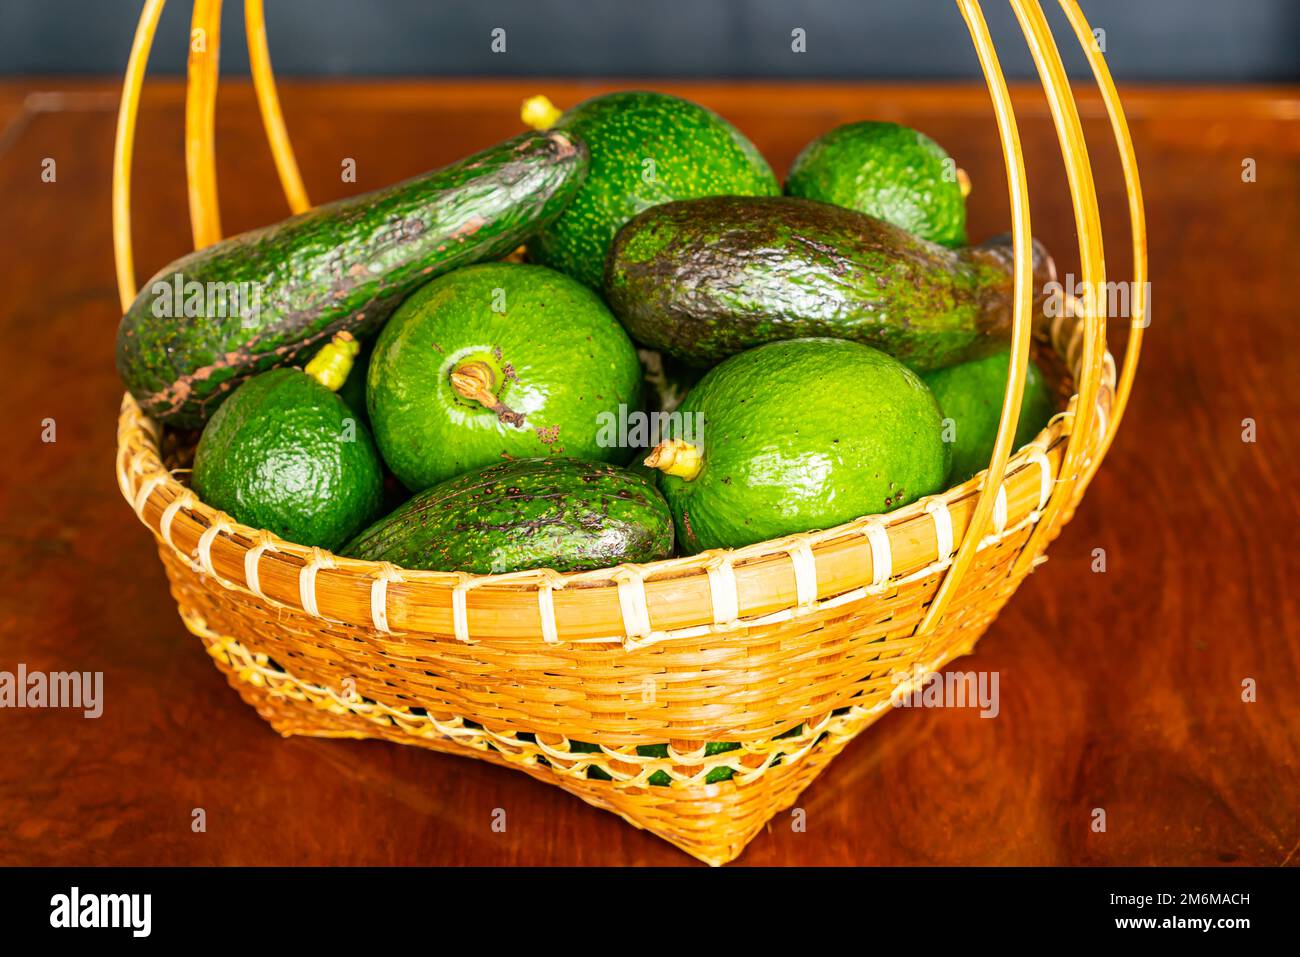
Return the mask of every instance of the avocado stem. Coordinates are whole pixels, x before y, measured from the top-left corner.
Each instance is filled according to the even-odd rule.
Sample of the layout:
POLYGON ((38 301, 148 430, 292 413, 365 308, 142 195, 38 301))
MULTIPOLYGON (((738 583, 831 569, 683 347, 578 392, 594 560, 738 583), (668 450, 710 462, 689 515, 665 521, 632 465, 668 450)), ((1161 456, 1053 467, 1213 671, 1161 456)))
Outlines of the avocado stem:
POLYGON ((360 343, 346 331, 340 331, 334 335, 330 342, 323 346, 304 367, 304 372, 332 391, 337 392, 343 385, 351 371, 354 361, 360 350, 360 343))
POLYGON ((693 480, 702 470, 702 455, 699 446, 681 439, 668 439, 659 443, 643 462, 648 467, 658 469, 666 474, 676 476, 688 481, 693 480))
POLYGON ((496 413, 502 423, 522 428, 525 416, 513 410, 501 403, 495 393, 497 382, 497 374, 487 363, 480 360, 471 360, 458 364, 450 374, 451 385, 456 393, 467 400, 473 401, 496 413))
POLYGON ((972 190, 972 182, 969 176, 965 170, 959 167, 956 172, 956 179, 963 199, 969 196, 972 190))
POLYGON ((454 368, 450 375, 450 381, 456 392, 464 398, 489 406, 497 402, 494 390, 496 383, 496 375, 486 363, 481 361, 471 361, 462 363, 454 368))
POLYGON ((537 130, 546 130, 552 127, 563 114, 546 96, 538 94, 523 101, 520 115, 523 122, 530 127, 537 130))

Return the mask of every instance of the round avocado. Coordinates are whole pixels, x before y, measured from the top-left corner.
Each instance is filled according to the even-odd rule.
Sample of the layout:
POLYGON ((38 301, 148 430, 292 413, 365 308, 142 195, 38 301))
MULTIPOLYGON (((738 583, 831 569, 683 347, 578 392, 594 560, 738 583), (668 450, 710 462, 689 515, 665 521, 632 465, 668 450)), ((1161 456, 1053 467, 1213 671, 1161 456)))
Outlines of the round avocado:
MULTIPOLYGON (((924 374, 923 378, 934 394, 946 420, 950 418, 952 431, 950 481, 956 485, 988 467, 994 448, 1009 372, 1009 348, 993 355, 924 374)), ((1055 411, 1054 399, 1040 368, 1031 360, 1028 367, 1013 449, 1018 449, 1031 440, 1044 427, 1055 411)))
POLYGON ((953 247, 966 244, 965 199, 956 176, 957 168, 945 150, 926 135, 899 124, 884 122, 860 122, 839 126, 808 144, 793 163, 786 184, 787 194, 850 208, 890 223, 930 241, 953 247))
POLYGON ((553 127, 574 133, 590 150, 590 167, 585 183, 560 217, 540 232, 528 245, 529 261, 557 268, 594 289, 601 287, 607 251, 618 229, 638 212, 664 202, 713 195, 779 195, 780 189, 773 172, 751 141, 716 113, 689 101, 655 92, 623 92, 590 98, 566 111, 553 127))
POLYGON ((641 370, 635 348, 622 327, 595 293, 561 273, 536 265, 493 263, 467 267, 434 280, 406 299, 377 339, 367 378, 367 403, 376 440, 388 466, 403 484, 417 492, 469 470, 512 458, 565 455, 600 461, 626 461, 628 450, 608 440, 608 422, 640 406, 641 370))
POLYGON ((217 410, 204 429, 195 454, 192 485, 203 501, 248 526, 268 529, 287 541, 334 550, 375 517, 382 501, 382 466, 368 430, 341 398, 306 373, 289 367, 261 373, 245 381, 217 410))
POLYGON ((839 339, 813 338, 770 343, 734 356, 710 371, 682 402, 679 440, 689 441, 700 454, 684 468, 660 454, 666 442, 649 459, 663 471, 659 485, 673 511, 680 546, 687 554, 714 547, 737 547, 796 532, 833 526, 861 516, 889 511, 940 489, 948 467, 939 406, 919 376, 896 360, 867 346, 839 339))
POLYGON ((566 458, 536 458, 502 463, 465 473, 418 494, 400 508, 369 527, 345 548, 345 555, 368 560, 389 561, 406 568, 496 574, 541 567, 570 571, 604 568, 624 562, 645 562, 669 557, 673 543, 673 523, 666 504, 649 479, 611 465, 566 458))

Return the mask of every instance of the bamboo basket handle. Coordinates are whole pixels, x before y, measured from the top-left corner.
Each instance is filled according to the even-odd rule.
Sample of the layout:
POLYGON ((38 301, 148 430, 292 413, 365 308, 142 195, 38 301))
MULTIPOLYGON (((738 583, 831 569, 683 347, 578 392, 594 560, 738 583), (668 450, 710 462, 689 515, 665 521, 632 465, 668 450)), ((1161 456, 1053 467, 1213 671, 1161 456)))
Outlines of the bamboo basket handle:
MULTIPOLYGON (((1038 0, 1010 0, 1046 93, 1065 164, 1078 233, 1085 294, 1083 300, 1083 354, 1068 414, 1073 419, 1059 478, 1025 546, 1007 573, 1014 578, 1027 572, 1045 544, 1063 508, 1077 502, 1114 436, 1135 375, 1146 311, 1145 220, 1132 143, 1113 82, 1076 0, 1059 0, 1098 81, 1120 152, 1129 196, 1135 287, 1132 330, 1125 357, 1124 372, 1109 422, 1105 423, 1098 451, 1090 461, 1084 458, 1096 414, 1106 355, 1106 323, 1096 293, 1105 286, 1105 270, 1099 206, 1082 126, 1062 60, 1038 0)), ((917 632, 922 635, 938 625, 983 537, 1002 478, 1018 418, 1027 367, 1029 308, 1022 282, 1027 266, 1028 216, 1023 161, 1010 100, 978 0, 956 0, 972 36, 994 102, 1007 167, 1016 257, 1015 282, 1015 314, 1009 375, 992 459, 969 528, 917 632)))
POLYGON ((130 189, 134 139, 138 108, 148 57, 165 0, 146 0, 136 29, 125 75, 115 135, 112 180, 112 224, 116 277, 122 311, 127 311, 137 292, 131 236, 130 189))
POLYGON ((282 187, 291 210, 295 214, 303 212, 311 207, 287 131, 277 92, 270 58, 265 26, 263 0, 245 0, 245 26, 252 78, 268 142, 282 187))
POLYGON ((1081 483, 1078 494, 1083 494, 1108 450, 1124 414, 1135 377, 1148 314, 1147 289, 1148 274, 1145 209, 1133 141, 1116 87, 1104 57, 1094 42, 1091 29, 1076 0, 1059 0, 1085 54, 1101 92, 1119 152, 1128 201, 1132 248, 1133 291, 1129 338, 1105 436, 1094 460, 1081 483))
POLYGON ((215 107, 219 76, 220 22, 222 0, 194 0, 187 70, 185 129, 185 152, 189 205, 193 240, 196 249, 211 245, 222 238, 218 201, 214 143, 215 107), (202 43, 196 47, 196 39, 202 43))
POLYGON ((1105 286, 1105 267, 1098 200, 1082 126, 1065 68, 1038 0, 1010 0, 1026 39, 1045 91, 1062 150, 1074 211, 1084 288, 1083 305, 1083 352, 1072 405, 1073 421, 1057 485, 1029 539, 1009 572, 1014 577, 1025 573, 1046 544, 1062 510, 1078 501, 1074 491, 1082 470, 1091 464, 1084 460, 1095 418, 1106 350, 1106 325, 1104 313, 1098 309, 1096 292, 1105 286))
MULTIPOLYGON (((214 139, 215 101, 218 78, 221 0, 196 0, 191 29, 203 29, 203 51, 193 49, 193 32, 187 65, 186 136, 187 184, 194 241, 197 249, 221 237, 217 200, 214 139)), ((116 129, 112 185, 112 215, 116 278, 122 311, 127 311, 137 292, 131 236, 131 169, 138 109, 148 58, 166 0, 146 0, 137 26, 125 76, 116 129)), ((286 199, 294 214, 311 207, 287 132, 276 89, 266 37, 263 0, 245 0, 245 21, 251 72, 267 138, 286 199)))
MULTIPOLYGON (((968 529, 925 615, 915 631, 917 635, 927 634, 937 625, 977 553, 978 545, 991 518, 997 494, 1001 487, 1016 428, 1028 366, 1032 320, 1032 233, 1024 157, 1009 91, 978 0, 956 0, 966 22, 990 92, 1003 152, 1011 207, 1014 256, 1014 304, 1010 368, 994 450, 968 529)), ((949 556, 939 555, 941 561, 949 556)))

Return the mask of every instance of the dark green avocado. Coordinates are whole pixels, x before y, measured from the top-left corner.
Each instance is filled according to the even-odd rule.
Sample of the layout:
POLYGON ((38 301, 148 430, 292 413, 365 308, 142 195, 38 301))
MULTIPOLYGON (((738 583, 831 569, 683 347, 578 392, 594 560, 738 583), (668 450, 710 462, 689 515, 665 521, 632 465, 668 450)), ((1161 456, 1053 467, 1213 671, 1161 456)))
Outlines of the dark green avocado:
POLYGON ((119 324, 116 363, 122 380, 146 413, 172 426, 199 427, 244 379, 268 368, 297 364, 343 330, 361 338, 374 331, 408 292, 432 277, 472 262, 504 256, 561 212, 580 186, 587 168, 586 148, 567 133, 531 133, 520 136, 454 164, 384 189, 324 205, 274 225, 232 237, 172 262, 147 282, 119 324))
POLYGON ((568 458, 535 458, 508 462, 465 473, 415 496, 395 512, 372 525, 346 546, 343 554, 360 559, 391 562, 404 568, 479 573, 499 573, 547 567, 563 572, 604 568, 624 562, 646 562, 669 557, 673 545, 672 520, 665 502, 649 480, 614 466, 568 458))
POLYGON ((753 144, 732 125, 712 111, 684 99, 653 92, 634 91, 602 95, 583 102, 564 112, 553 128, 570 132, 586 144, 590 152, 590 174, 566 211, 529 243, 529 260, 563 271, 594 289, 600 288, 607 252, 617 230, 634 215, 651 206, 673 200, 712 195, 777 195, 781 191, 773 172, 753 144))
POLYGON ((290 542, 333 550, 375 518, 381 505, 383 485, 382 466, 368 430, 343 400, 311 376, 297 369, 282 368, 268 371, 246 380, 215 413, 202 433, 194 459, 192 484, 202 501, 246 525, 269 530, 290 542))
MULTIPOLYGON (((1012 317, 1012 247, 1008 237, 955 251, 915 237, 900 228, 853 210, 793 197, 712 197, 660 205, 637 216, 620 231, 610 252, 605 281, 606 300, 636 341, 696 365, 707 365, 757 345, 783 339, 828 336, 853 340, 881 350, 919 371, 942 367, 995 351, 1008 340, 1012 317)), ((1050 255, 1035 243, 1035 288, 1039 290, 1056 275, 1050 255)))
POLYGON ((903 228, 919 237, 954 248, 966 244, 965 202, 957 166, 941 146, 919 131, 891 122, 857 122, 837 127, 808 144, 792 164, 785 187, 788 195, 826 202, 856 210, 903 228))

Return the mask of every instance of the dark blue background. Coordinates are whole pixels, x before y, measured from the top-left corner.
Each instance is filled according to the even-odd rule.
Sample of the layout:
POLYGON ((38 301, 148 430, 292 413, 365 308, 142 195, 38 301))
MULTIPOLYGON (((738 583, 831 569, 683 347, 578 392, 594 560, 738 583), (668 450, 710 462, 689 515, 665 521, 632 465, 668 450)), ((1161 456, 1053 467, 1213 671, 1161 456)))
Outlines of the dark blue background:
MULTIPOLYGON (((266 0, 272 57, 278 73, 291 75, 656 76, 940 79, 978 76, 968 34, 952 0, 266 0), (492 54, 489 35, 495 26, 506 29, 507 53, 492 54), (794 26, 807 32, 807 53, 798 56, 789 49, 794 26)), ((1091 23, 1106 30, 1106 53, 1114 73, 1123 80, 1230 82, 1300 80, 1300 0, 1080 0, 1091 23)), ((142 0, 4 0, 0 5, 0 74, 121 73, 142 0)), ((162 73, 183 72, 190 2, 170 0, 151 59, 151 70, 162 73)), ((1009 77, 1031 77, 1032 65, 1005 0, 985 0, 983 5, 1009 77)), ((241 0, 225 0, 223 69, 246 72, 241 0)), ((1085 71, 1055 0, 1043 3, 1073 70, 1085 71)))

